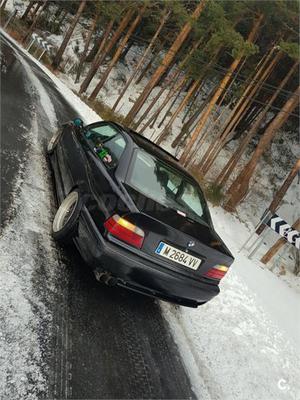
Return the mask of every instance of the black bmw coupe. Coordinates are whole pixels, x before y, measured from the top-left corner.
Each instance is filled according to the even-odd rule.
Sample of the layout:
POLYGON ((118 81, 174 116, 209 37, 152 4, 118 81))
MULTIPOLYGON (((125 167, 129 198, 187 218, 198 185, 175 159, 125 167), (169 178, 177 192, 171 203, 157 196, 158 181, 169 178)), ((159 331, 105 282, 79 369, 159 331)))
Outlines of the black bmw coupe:
POLYGON ((115 123, 103 121, 84 126, 80 118, 65 124, 54 135, 48 145, 47 151, 53 173, 57 198, 59 206, 53 221, 53 237, 60 242, 73 241, 85 262, 92 268, 97 279, 109 285, 118 285, 143 294, 153 296, 185 306, 196 307, 207 302, 219 293, 219 284, 233 262, 233 256, 216 233, 213 227, 208 207, 200 187, 193 177, 181 167, 174 157, 140 135, 115 123))

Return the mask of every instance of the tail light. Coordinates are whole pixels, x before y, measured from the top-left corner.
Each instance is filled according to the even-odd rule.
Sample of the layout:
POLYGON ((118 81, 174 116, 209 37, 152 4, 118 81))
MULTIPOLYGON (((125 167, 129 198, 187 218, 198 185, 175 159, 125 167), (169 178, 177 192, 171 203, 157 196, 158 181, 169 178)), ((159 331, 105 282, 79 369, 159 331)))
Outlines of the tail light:
POLYGON ((135 225, 123 218, 118 215, 114 215, 104 222, 104 226, 110 234, 119 239, 137 248, 141 248, 143 243, 144 237, 144 232, 139 228, 135 225))
POLYGON ((226 266, 222 265, 218 265, 216 266, 208 271, 209 272, 206 272, 205 276, 212 279, 221 280, 227 272, 229 268, 226 266))

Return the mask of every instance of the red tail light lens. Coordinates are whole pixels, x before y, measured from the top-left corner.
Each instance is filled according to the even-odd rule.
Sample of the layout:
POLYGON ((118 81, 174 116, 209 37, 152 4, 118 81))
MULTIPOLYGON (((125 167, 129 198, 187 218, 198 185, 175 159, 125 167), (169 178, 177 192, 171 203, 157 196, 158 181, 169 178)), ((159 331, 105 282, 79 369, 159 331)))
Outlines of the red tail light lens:
POLYGON ((118 215, 114 215, 105 221, 104 225, 108 232, 115 237, 137 248, 141 248, 144 240, 144 232, 139 228, 135 225, 123 218, 118 215))
POLYGON ((205 276, 212 279, 220 280, 224 277, 227 272, 229 268, 226 266, 220 265, 218 265, 216 266, 208 271, 209 272, 206 272, 205 276))

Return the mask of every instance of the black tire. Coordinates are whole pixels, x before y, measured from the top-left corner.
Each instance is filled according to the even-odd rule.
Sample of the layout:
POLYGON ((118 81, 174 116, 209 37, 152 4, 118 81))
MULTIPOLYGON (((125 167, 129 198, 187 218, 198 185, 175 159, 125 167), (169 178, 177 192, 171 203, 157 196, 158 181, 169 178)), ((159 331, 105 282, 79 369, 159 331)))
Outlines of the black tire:
POLYGON ((67 196, 60 205, 57 211, 53 221, 52 228, 52 235, 55 240, 61 243, 70 243, 77 234, 78 228, 78 222, 83 203, 82 197, 79 191, 76 189, 71 192, 67 196))
POLYGON ((47 147, 47 151, 46 149, 48 155, 51 155, 54 151, 58 143, 62 133, 63 128, 59 128, 53 135, 48 143, 47 147))

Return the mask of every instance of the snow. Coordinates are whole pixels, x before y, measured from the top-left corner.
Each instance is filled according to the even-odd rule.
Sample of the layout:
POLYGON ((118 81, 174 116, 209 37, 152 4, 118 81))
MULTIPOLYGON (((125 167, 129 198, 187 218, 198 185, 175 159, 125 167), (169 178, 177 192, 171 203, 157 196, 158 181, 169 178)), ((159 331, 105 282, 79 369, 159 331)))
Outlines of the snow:
MULTIPOLYGON (((223 209, 216 207, 211 209, 214 222, 217 231, 235 256, 235 262, 221 284, 221 294, 207 304, 196 309, 181 308, 162 302, 161 307, 175 338, 196 393, 200 399, 244 400, 256 398, 264 400, 295 399, 300 398, 299 372, 300 368, 299 356, 300 352, 299 293, 295 288, 290 287, 292 280, 285 276, 286 282, 263 266, 258 260, 263 252, 276 237, 271 237, 253 260, 249 260, 245 251, 239 251, 245 241, 249 236, 263 211, 267 201, 258 201, 258 196, 254 194, 248 206, 239 209, 239 217, 226 213, 223 209)), ((6 256, 1 273, 6 274, 12 293, 16 293, 16 300, 9 295, 1 295, 2 311, 9 308, 15 313, 8 318, 8 328, 3 331, 13 336, 13 340, 7 344, 0 335, 0 354, 4 354, 4 367, 11 363, 17 378, 16 389, 17 393, 25 393, 27 387, 26 376, 28 370, 29 348, 33 353, 34 358, 30 358, 31 366, 37 377, 38 383, 43 390, 45 384, 39 363, 42 355, 36 343, 36 331, 38 322, 25 297, 31 294, 30 276, 33 272, 34 266, 30 261, 25 265, 27 276, 25 284, 16 273, 21 267, 22 257, 12 254, 6 256), (25 341, 25 349, 11 358, 15 345, 25 341), (26 327, 24 340, 24 332, 18 334, 14 328, 19 322, 26 327)), ((74 90, 79 89, 68 76, 61 74, 64 83, 33 57, 28 55, 53 81, 58 89, 87 122, 93 122, 101 118, 66 86, 74 90)), ((11 241, 21 242, 21 237, 17 235, 16 226, 22 226, 27 219, 33 232, 47 228, 34 221, 32 210, 36 208, 34 196, 29 191, 30 186, 23 183, 21 198, 28 203, 23 213, 18 214, 12 226, 5 232, 4 241, 0 250, 11 248, 11 241)), ((297 195, 296 181, 287 194, 286 201, 279 210, 280 215, 293 221, 297 195)), ((120 75, 115 68, 110 75, 106 88, 110 88, 109 96, 101 92, 101 98, 111 106, 118 96, 116 81, 120 75)), ((121 108, 122 114, 126 114, 133 104, 128 99, 136 97, 144 85, 143 81, 139 86, 129 88, 121 108)), ((31 72, 27 70, 29 77, 39 93, 41 102, 45 108, 49 101, 38 82, 31 72)), ((260 178, 260 185, 264 190, 268 200, 270 189, 263 188, 268 184, 268 175, 272 167, 263 162, 265 175, 260 178)), ((37 179, 36 185, 41 188, 44 184, 42 170, 38 176, 33 168, 34 173, 28 174, 29 182, 37 179)), ((133 59, 129 52, 127 66, 122 66, 122 73, 128 77, 132 69, 133 59)), ((50 106, 47 110, 50 118, 55 125, 55 119, 50 106)), ((26 248, 26 256, 32 251, 30 243, 26 248)), ((155 132, 156 127, 146 132, 147 136, 155 132)), ((51 253, 50 241, 44 244, 51 253)), ((44 218, 48 221, 50 217, 42 215, 38 218, 44 218)), ((222 156, 222 163, 226 158, 226 151, 222 156)), ((290 276, 295 282, 300 280, 294 276, 290 276)), ((36 168, 41 168, 37 158, 36 168)), ((93 89, 94 82, 89 89, 93 89)))
MULTIPOLYGON (((45 295, 51 291, 56 269, 58 265, 56 252, 49 234, 51 230, 50 201, 49 191, 47 185, 47 175, 44 156, 38 136, 38 122, 36 113, 32 110, 32 125, 31 130, 28 134, 29 156, 25 166, 20 166, 20 175, 15 185, 18 190, 14 192, 15 197, 12 205, 16 211, 16 215, 11 224, 7 226, 2 234, 0 244, 0 322, 0 391, 4 398, 25 399, 36 399, 42 393, 47 393, 46 374, 46 366, 43 360, 43 353, 47 346, 50 335, 52 317, 51 312, 41 297, 38 279, 43 280, 43 291, 45 295), (51 268, 45 266, 42 277, 36 279, 36 262, 40 255, 37 251, 41 234, 43 236, 42 251, 47 260, 47 266, 51 261, 51 268)), ((45 90, 33 73, 23 58, 22 62, 30 80, 27 90, 36 92, 53 128, 55 126, 56 118, 53 106, 45 90)))

